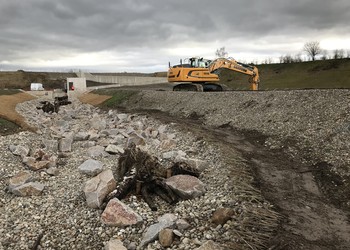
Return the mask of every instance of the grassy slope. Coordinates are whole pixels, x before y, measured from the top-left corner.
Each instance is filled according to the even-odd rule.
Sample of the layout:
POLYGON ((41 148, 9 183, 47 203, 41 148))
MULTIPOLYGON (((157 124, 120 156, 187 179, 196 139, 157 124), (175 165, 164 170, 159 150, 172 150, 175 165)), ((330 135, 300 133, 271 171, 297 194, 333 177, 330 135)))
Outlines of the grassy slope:
MULTIPOLYGON (((261 80, 260 89, 293 89, 316 88, 350 88, 350 59, 340 59, 338 60, 332 60, 308 62, 285 64, 272 64, 258 65, 261 80)), ((247 89, 249 86, 248 79, 245 75, 234 73, 228 70, 223 70, 220 75, 221 82, 227 85, 228 87, 236 89, 247 89)))
MULTIPOLYGON (((2 112, 0 112, 0 136, 3 135, 11 134, 20 131, 20 127, 16 124, 3 118, 2 112)), ((6 90, 2 89, 0 89, 0 96, 7 96, 16 94, 21 92, 19 90, 11 89, 6 90)), ((4 110, 4 107, 3 108, 4 110)))
MULTIPOLYGON (((332 60, 308 62, 285 64, 273 64, 257 65, 261 78, 260 89, 292 89, 315 88, 350 88, 350 59, 339 59, 337 60, 332 60)), ((18 71, 14 72, 0 72, 0 88, 20 88, 29 89, 30 82, 39 82, 44 83, 45 88, 60 88, 67 77, 74 77, 75 75, 71 73, 59 73, 31 72, 18 71)), ((221 83, 222 83, 233 89, 249 89, 248 77, 229 70, 222 70, 220 75, 221 83)), ((145 75, 162 76, 167 72, 159 72, 152 74, 145 75)), ((128 74, 134 75, 137 73, 118 73, 123 75, 128 74)), ((94 86, 94 84, 90 83, 88 84, 94 86)))

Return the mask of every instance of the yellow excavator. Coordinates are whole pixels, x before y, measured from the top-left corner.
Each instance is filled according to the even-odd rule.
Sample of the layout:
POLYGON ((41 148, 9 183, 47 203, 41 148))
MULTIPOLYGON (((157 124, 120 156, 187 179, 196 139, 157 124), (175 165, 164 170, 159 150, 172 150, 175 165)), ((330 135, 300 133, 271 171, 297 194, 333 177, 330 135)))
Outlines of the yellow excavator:
POLYGON ((227 69, 244 74, 249 75, 249 82, 251 85, 251 90, 258 90, 260 80, 259 77, 258 69, 254 66, 241 63, 231 58, 219 58, 212 61, 210 60, 198 57, 194 57, 187 59, 183 64, 181 59, 179 65, 169 66, 167 77, 169 83, 177 82, 181 82, 173 87, 173 91, 224 91, 225 87, 218 83, 220 79, 217 73, 219 69, 227 69))

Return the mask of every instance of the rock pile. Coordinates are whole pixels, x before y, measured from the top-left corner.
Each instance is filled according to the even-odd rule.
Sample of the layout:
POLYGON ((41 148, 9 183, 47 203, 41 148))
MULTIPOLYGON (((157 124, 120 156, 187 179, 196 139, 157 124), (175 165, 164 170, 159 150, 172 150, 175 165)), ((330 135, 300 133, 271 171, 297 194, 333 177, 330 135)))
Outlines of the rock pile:
MULTIPOLYGON (((236 231, 243 235, 251 229, 241 226, 240 221, 249 219, 246 215, 253 211, 263 211, 270 219, 273 214, 269 205, 261 197, 253 202, 239 196, 240 188, 232 189, 232 182, 236 181, 235 177, 228 177, 236 167, 225 167, 216 148, 189 134, 181 134, 169 124, 161 124, 157 121, 146 116, 120 113, 114 110, 106 112, 74 100, 70 106, 61 106, 58 113, 49 114, 35 108, 39 100, 35 100, 18 105, 17 109, 27 120, 29 124, 38 128, 37 134, 26 132, 5 137, 0 141, 1 163, 1 190, 5 190, 5 186, 12 192, 1 191, 0 214, 0 249, 25 249, 34 246, 38 240, 40 249, 109 249, 162 249, 166 247, 170 249, 194 249, 211 245, 216 247, 220 245, 243 244, 249 237, 244 240, 238 237, 236 231), (104 208, 104 199, 118 185, 117 162, 124 149, 132 144, 157 157, 164 167, 175 162, 187 162, 201 171, 200 179, 190 176, 174 176, 166 180, 185 200, 171 206, 158 198, 159 209, 153 213, 145 202, 134 195, 130 195, 121 201, 115 198, 110 200, 104 208), (215 225, 210 222, 213 213, 217 208, 231 206, 235 213, 222 225, 215 225), (18 195, 33 195, 26 199, 18 195)), ((258 244, 250 241, 250 245, 258 244)))

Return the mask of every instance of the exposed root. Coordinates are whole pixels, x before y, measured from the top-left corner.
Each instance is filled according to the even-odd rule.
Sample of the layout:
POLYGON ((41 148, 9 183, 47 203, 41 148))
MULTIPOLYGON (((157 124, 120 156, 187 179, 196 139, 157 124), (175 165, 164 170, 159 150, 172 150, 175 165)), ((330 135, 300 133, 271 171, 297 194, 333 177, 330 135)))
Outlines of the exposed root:
POLYGON ((165 182, 165 178, 171 176, 171 175, 182 174, 192 175, 198 177, 200 173, 198 170, 188 165, 187 163, 181 162, 173 164, 170 168, 163 167, 155 156, 152 156, 136 147, 133 143, 130 147, 125 149, 123 154, 120 156, 117 169, 117 178, 120 183, 115 191, 108 195, 106 199, 107 201, 115 197, 119 199, 125 198, 129 193, 133 192, 137 194, 141 194, 141 196, 151 209, 152 211, 156 211, 157 207, 152 198, 154 194, 158 196, 169 204, 175 204, 180 198, 169 188, 165 182))

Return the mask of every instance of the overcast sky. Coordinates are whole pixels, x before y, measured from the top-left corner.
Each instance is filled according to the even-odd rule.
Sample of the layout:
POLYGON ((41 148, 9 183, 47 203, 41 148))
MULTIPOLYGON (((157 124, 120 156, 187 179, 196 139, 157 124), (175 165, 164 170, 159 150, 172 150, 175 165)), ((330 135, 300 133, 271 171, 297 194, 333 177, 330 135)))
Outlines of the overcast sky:
POLYGON ((320 42, 322 48, 331 51, 338 49, 350 50, 350 0, 271 0, 267 1, 257 0, 170 0, 40 0, 0 0, 0 70, 13 69, 43 70, 48 69, 85 69, 93 71, 126 72, 151 72, 167 70, 169 60, 174 65, 182 58, 197 56, 213 59, 218 48, 225 47, 230 57, 247 62, 256 61, 260 62, 269 57, 274 58, 287 54, 294 55, 301 52, 305 43, 316 40, 320 42))

